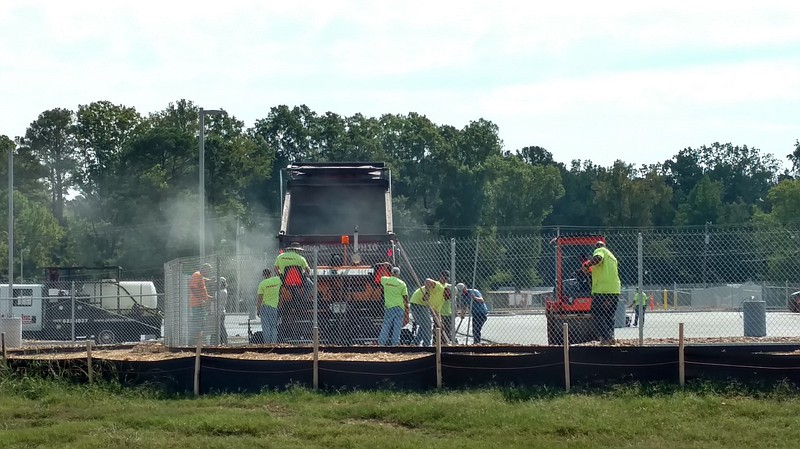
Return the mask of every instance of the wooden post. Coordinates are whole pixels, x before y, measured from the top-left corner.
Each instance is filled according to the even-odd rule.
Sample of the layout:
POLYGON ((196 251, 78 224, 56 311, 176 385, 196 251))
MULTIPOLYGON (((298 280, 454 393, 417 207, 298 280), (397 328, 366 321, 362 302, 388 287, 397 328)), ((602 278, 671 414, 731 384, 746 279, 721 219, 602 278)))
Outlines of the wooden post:
POLYGON ((685 384, 685 356, 684 351, 685 347, 684 336, 684 323, 679 323, 679 361, 679 383, 682 388, 685 384))
POLYGON ((571 387, 570 370, 569 345, 569 325, 565 322, 563 325, 563 342, 564 364, 564 370, 565 388, 568 393, 571 387))
POLYGON ((319 330, 317 326, 312 329, 313 351, 313 374, 312 383, 314 391, 318 390, 319 378, 319 330))
POLYGON ((86 349, 87 353, 87 370, 88 382, 90 385, 93 381, 93 371, 92 348, 92 341, 87 339, 87 345, 86 349))
POLYGON ((194 395, 199 397, 200 391, 200 375, 201 357, 201 353, 203 337, 203 332, 201 331, 198 335, 196 343, 196 352, 194 372, 194 395))
POLYGON ((436 375, 436 384, 437 388, 442 388, 442 373, 441 358, 442 336, 442 331, 441 327, 437 327, 435 337, 435 353, 436 375))

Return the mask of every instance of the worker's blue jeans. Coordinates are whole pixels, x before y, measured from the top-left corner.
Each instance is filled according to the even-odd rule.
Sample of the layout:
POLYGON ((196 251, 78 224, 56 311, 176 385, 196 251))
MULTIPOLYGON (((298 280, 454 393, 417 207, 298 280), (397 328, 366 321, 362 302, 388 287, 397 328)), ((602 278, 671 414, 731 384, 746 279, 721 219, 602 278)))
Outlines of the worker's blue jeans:
POLYGON ((262 328, 262 332, 264 343, 277 343, 278 312, 277 308, 262 304, 260 307, 260 316, 262 328))
POLYGON ((417 333, 414 338, 414 345, 419 345, 421 341, 423 346, 431 346, 432 330, 432 323, 429 305, 412 304, 410 306, 410 310, 414 321, 417 325, 417 333))
POLYGON ((395 346, 399 345, 401 330, 403 326, 404 312, 404 308, 401 306, 385 309, 383 321, 378 339, 378 345, 386 345, 395 346))

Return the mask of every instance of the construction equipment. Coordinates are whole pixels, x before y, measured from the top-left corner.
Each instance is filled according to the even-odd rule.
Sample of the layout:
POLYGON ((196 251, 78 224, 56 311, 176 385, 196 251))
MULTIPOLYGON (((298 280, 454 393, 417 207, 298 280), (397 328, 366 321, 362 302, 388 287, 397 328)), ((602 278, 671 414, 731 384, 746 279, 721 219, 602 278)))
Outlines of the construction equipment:
POLYGON ((162 334, 162 316, 159 305, 159 295, 152 281, 118 281, 121 275, 121 267, 47 267, 45 271, 46 282, 37 284, 13 284, 13 293, 9 295, 7 284, 0 286, 0 299, 11 298, 10 316, 21 318, 23 339, 62 341, 93 339, 100 345, 160 338, 162 334))
MULTIPOLYGON (((376 343, 383 316, 383 297, 380 278, 389 275, 394 262, 391 187, 391 173, 383 162, 355 162, 351 163, 303 163, 291 164, 281 171, 282 206, 281 225, 277 238, 282 251, 293 243, 299 243, 304 249, 304 255, 311 264, 311 251, 316 247, 318 251, 318 264, 316 271, 318 282, 318 321, 321 343, 346 345, 376 343)), ((313 303, 310 282, 307 278, 302 286, 288 287, 285 282, 281 292, 279 341, 286 343, 311 341, 313 303)))
POLYGON ((591 258, 597 241, 605 243, 605 236, 597 235, 556 236, 550 243, 555 245, 556 259, 556 281, 553 298, 545 300, 548 344, 553 345, 563 345, 563 323, 569 323, 569 343, 579 343, 597 340, 597 336, 592 323, 591 306, 591 278, 581 271, 583 263, 591 258))

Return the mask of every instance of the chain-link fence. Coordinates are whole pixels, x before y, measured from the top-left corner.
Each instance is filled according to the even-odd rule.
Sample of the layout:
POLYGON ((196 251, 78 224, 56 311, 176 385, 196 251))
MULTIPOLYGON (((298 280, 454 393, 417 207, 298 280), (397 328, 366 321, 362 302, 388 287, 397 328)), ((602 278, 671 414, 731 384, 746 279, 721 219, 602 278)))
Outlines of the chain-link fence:
POLYGON ((431 326, 441 325, 451 344, 552 344, 560 342, 563 322, 571 323, 571 342, 617 340, 659 342, 678 337, 678 323, 684 323, 686 338, 735 341, 758 338, 774 341, 797 339, 800 332, 800 269, 793 263, 800 249, 799 231, 782 228, 722 228, 710 227, 592 232, 563 228, 516 236, 481 236, 468 239, 391 242, 372 250, 373 257, 352 268, 341 260, 353 246, 307 247, 303 253, 311 268, 293 292, 283 285, 274 325, 257 315, 258 287, 264 268, 274 271, 276 253, 174 260, 165 265, 165 342, 172 346, 192 345, 201 330, 206 344, 282 343, 303 345, 311 343, 315 312, 322 344, 352 345, 377 343, 386 311, 380 282, 382 263, 401 268, 399 278, 406 282, 409 297, 418 289, 435 296, 435 284, 424 289, 425 279, 446 283, 443 306, 435 309, 426 301, 411 307, 402 327, 400 344, 430 344, 431 326), (593 258, 598 240, 605 241, 605 247, 618 262, 619 292, 596 287, 593 300, 592 277, 601 278, 612 257, 592 267, 591 278, 581 266, 593 258), (208 302, 196 311, 190 306, 191 278, 207 262, 211 267, 205 278, 208 302), (637 288, 641 288, 639 314, 633 306, 637 288), (454 286, 462 282, 466 290, 456 291, 454 286), (219 289, 223 277, 228 287, 219 289))
POLYGON ((109 273, 78 268, 48 269, 48 279, 39 283, 19 283, 13 285, 13 292, 9 295, 8 283, 0 286, 0 318, 9 346, 43 345, 91 340, 98 344, 111 344, 159 340, 163 334, 163 322, 164 286, 162 280, 126 280, 118 276, 110 277, 109 273))

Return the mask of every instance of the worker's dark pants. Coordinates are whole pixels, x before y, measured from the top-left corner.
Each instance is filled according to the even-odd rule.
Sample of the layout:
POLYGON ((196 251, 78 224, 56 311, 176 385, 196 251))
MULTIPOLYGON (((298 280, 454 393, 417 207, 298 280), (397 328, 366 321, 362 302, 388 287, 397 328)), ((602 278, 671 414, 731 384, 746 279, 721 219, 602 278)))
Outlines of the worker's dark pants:
POLYGON ((596 294, 592 296, 591 313, 595 335, 602 341, 614 340, 614 318, 617 306, 619 294, 596 294))
POLYGON ((410 307, 411 315, 418 326, 416 334, 414 338, 414 345, 419 345, 420 343, 424 346, 431 346, 432 326, 432 320, 429 306, 411 303, 410 307))
POLYGON ((310 331, 306 332, 301 322, 306 321, 311 319, 309 312, 310 305, 308 301, 307 289, 305 285, 297 286, 285 286, 289 293, 290 298, 287 302, 282 302, 279 307, 279 313, 280 321, 278 325, 278 342, 282 343, 288 340, 300 340, 311 339, 310 331))
POLYGON ((645 311, 645 306, 643 305, 635 305, 635 314, 634 321, 633 325, 636 326, 638 325, 640 316, 641 314, 641 322, 643 326, 645 311))
POLYGON ((473 339, 475 344, 476 344, 481 342, 481 334, 483 326, 487 320, 487 314, 474 314, 472 317, 473 339))

